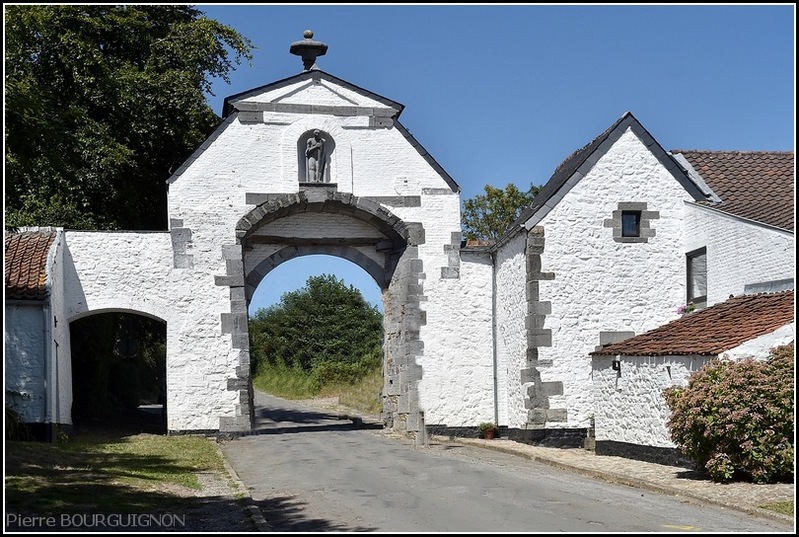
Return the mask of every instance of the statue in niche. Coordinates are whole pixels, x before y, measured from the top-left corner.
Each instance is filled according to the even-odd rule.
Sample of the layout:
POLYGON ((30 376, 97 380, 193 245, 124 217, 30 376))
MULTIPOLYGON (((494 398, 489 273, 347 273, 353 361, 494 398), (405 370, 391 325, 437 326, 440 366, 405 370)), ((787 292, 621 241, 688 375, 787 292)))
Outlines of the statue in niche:
POLYGON ((306 160, 306 182, 323 182, 325 169, 325 146, 326 140, 322 138, 319 129, 313 131, 313 137, 308 139, 305 152, 306 160))

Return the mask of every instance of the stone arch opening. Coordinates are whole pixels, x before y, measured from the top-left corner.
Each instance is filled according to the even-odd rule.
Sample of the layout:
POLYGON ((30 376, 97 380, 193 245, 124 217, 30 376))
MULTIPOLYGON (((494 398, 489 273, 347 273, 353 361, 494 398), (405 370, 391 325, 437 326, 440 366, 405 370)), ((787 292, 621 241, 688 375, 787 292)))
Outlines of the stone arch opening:
POLYGON ((260 262, 246 277, 246 294, 248 305, 251 301, 256 289, 265 276, 282 264, 297 258, 314 255, 328 255, 347 260, 353 263, 370 275, 381 290, 385 291, 387 287, 385 279, 385 268, 374 260, 368 257, 356 248, 348 245, 306 245, 284 246, 260 262))
POLYGON ((107 423, 155 434, 167 434, 166 411, 166 353, 167 323, 162 319, 137 311, 117 309, 106 309, 82 313, 70 319, 69 323, 72 378, 72 418, 76 427, 107 423))
MULTIPOLYGON (((356 287, 368 304, 378 306, 382 313, 382 295, 383 289, 378 286, 374 271, 365 269, 347 257, 330 255, 312 250, 305 251, 298 249, 296 256, 291 258, 287 255, 280 256, 280 262, 276 260, 274 265, 248 297, 248 309, 250 318, 259 310, 279 303, 283 293, 299 289, 307 284, 308 278, 325 274, 330 274, 342 280, 346 285, 356 287)), ((374 269, 380 268, 373 264, 374 269)))
POLYGON ((373 276, 350 260, 325 254, 311 253, 288 259, 276 266, 261 280, 248 306, 253 385, 257 389, 279 397, 289 394, 296 398, 304 390, 311 392, 319 388, 331 396, 340 391, 341 403, 355 407, 360 412, 372 415, 378 414, 382 408, 383 368, 383 295, 373 276))
MULTIPOLYGON (((229 248, 229 267, 238 267, 242 272, 229 274, 231 282, 240 282, 241 288, 231 284, 232 312, 238 312, 239 323, 233 323, 233 341, 242 345, 247 364, 242 363, 242 371, 247 370, 249 379, 249 353, 246 317, 246 309, 259 282, 278 265, 300 256, 315 254, 334 255, 351 261, 372 275, 382 292, 384 320, 383 370, 384 374, 383 399, 383 421, 385 426, 405 432, 423 432, 423 420, 419 410, 418 385, 422 372, 416 360, 424 348, 418 332, 425 321, 425 314, 420 305, 424 301, 422 261, 419 257, 418 245, 424 242, 424 232, 421 224, 404 221, 375 201, 335 191, 333 185, 323 188, 315 187, 293 194, 272 195, 240 220, 236 228, 236 246, 229 248)), ((250 379, 248 398, 252 405, 252 387, 250 379)))

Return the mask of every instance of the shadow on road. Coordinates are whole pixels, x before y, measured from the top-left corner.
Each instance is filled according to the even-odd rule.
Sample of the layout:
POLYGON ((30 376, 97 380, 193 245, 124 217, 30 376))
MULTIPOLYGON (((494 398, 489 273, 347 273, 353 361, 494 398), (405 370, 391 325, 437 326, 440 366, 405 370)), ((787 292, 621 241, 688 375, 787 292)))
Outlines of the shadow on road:
POLYGON ((378 531, 378 528, 348 525, 335 523, 327 520, 307 517, 303 514, 307 504, 291 496, 281 496, 255 502, 256 506, 260 509, 272 531, 278 532, 363 532, 378 531))
POLYGON ((282 434, 315 431, 321 431, 371 429, 382 429, 382 424, 367 423, 357 416, 350 416, 307 407, 284 400, 265 394, 259 393, 255 413, 254 434, 282 434))

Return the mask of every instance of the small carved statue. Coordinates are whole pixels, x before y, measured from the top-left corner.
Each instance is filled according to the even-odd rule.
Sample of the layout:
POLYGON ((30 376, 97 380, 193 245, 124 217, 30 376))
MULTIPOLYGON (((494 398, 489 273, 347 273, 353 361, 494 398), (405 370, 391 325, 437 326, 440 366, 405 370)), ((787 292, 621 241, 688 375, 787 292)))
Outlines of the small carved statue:
POLYGON ((314 130, 313 137, 308 139, 305 153, 307 161, 306 168, 306 178, 307 182, 324 182, 325 154, 325 144, 326 140, 322 138, 319 130, 314 130))

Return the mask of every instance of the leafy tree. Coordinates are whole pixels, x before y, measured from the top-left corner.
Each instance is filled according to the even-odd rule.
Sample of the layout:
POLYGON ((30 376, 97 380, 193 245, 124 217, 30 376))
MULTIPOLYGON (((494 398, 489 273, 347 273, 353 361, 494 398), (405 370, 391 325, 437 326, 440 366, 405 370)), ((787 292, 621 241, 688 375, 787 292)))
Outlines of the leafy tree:
POLYGON ((510 182, 505 189, 498 188, 488 185, 484 187, 485 194, 478 195, 465 201, 462 216, 462 224, 466 239, 478 239, 495 241, 502 237, 509 228, 519 217, 524 209, 529 206, 540 190, 541 186, 533 186, 525 192, 520 190, 510 182))
POLYGON ((166 229, 166 179, 201 144, 219 123, 219 118, 208 106, 205 95, 210 93, 213 78, 228 80, 228 73, 244 59, 251 60, 252 43, 232 28, 207 18, 191 5, 15 5, 5 7, 5 60, 6 224, 11 225, 51 225, 82 229, 166 229))
POLYGON ((283 294, 279 304, 258 311, 250 323, 251 351, 256 370, 260 364, 301 369, 310 374, 324 375, 322 382, 342 379, 333 377, 340 374, 350 379, 366 373, 374 366, 374 356, 380 356, 379 350, 382 340, 382 315, 376 307, 368 304, 357 289, 344 283, 333 275, 310 276, 304 288, 283 294))

